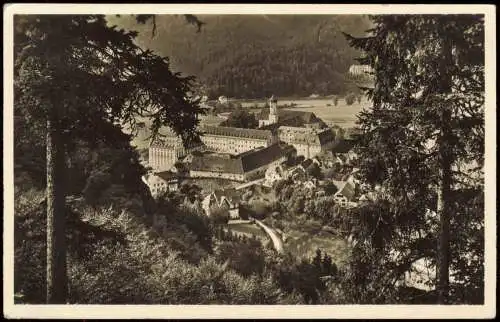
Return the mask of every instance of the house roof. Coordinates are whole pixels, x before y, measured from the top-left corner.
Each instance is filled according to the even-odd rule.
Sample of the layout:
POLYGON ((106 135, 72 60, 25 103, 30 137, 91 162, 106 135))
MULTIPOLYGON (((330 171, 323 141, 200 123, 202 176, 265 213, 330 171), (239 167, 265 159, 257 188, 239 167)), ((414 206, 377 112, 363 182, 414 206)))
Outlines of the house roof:
POLYGON ((375 201, 376 199, 376 194, 373 192, 368 192, 360 196, 359 200, 362 201, 375 201))
POLYGON ((343 187, 344 186, 346 181, 335 180, 331 180, 332 182, 336 187, 339 192, 343 187))
POLYGON ((270 172, 275 172, 280 175, 283 175, 284 171, 284 167, 280 164, 277 165, 272 167, 269 167, 267 171, 270 172))
POLYGON ((288 134, 292 134, 291 137, 287 135, 287 139, 294 143, 303 143, 314 144, 324 146, 329 143, 334 141, 335 136, 333 132, 329 129, 319 129, 321 130, 310 128, 297 127, 283 126, 278 127, 278 133, 281 135, 288 134))
POLYGON ((229 127, 216 126, 202 125, 201 128, 201 132, 206 135, 230 136, 235 137, 250 138, 254 139, 267 140, 271 139, 273 135, 271 131, 268 130, 252 129, 229 127))
POLYGON ((175 179, 177 179, 177 175, 171 171, 161 171, 163 172, 159 172, 155 173, 155 175, 164 180, 167 181, 175 179))
POLYGON ((304 168, 304 169, 310 166, 313 162, 311 159, 305 159, 304 161, 299 164, 304 168))
POLYGON ((224 157, 217 155, 212 155, 194 156, 189 169, 196 171, 204 171, 239 174, 243 174, 266 165, 294 151, 294 147, 284 144, 283 142, 279 142, 267 147, 248 151, 239 155, 228 157, 224 157))
POLYGON ((221 197, 223 196, 229 200, 234 205, 240 202, 240 194, 237 190, 233 188, 230 188, 223 191, 221 197))
POLYGON ((351 182, 347 181, 346 181, 342 188, 337 192, 336 191, 335 195, 341 195, 345 196, 348 200, 352 200, 354 198, 355 194, 355 187, 351 182))
POLYGON ((239 203, 240 199, 240 195, 239 194, 234 188, 230 188, 230 189, 223 190, 221 189, 217 189, 213 191, 204 197, 203 202, 205 204, 205 208, 209 206, 210 198, 215 197, 217 205, 220 205, 221 201, 225 199, 229 202, 231 207, 235 206, 239 203))
POLYGON ((242 174, 244 173, 242 165, 240 159, 228 158, 224 158, 220 156, 214 155, 205 155, 201 156, 193 156, 192 162, 189 166, 190 170, 197 171, 204 171, 225 173, 242 174))

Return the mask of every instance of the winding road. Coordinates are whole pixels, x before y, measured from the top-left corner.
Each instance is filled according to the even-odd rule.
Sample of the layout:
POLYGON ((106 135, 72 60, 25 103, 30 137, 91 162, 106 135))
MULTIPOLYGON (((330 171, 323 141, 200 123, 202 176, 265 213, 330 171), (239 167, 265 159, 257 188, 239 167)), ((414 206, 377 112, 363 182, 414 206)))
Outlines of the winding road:
POLYGON ((274 247, 278 253, 283 253, 283 243, 281 239, 274 230, 267 226, 263 223, 260 221, 255 219, 255 223, 264 229, 264 231, 268 234, 271 239, 273 243, 274 247))

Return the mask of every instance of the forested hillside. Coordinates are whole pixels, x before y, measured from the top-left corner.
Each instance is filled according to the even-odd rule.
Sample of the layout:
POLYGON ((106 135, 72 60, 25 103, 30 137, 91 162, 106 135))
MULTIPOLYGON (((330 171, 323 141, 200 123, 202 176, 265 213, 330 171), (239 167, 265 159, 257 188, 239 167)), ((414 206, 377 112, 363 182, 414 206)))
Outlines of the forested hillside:
POLYGON ((204 23, 199 33, 180 16, 166 15, 156 17, 157 30, 152 37, 151 25, 139 25, 133 18, 109 16, 108 20, 110 24, 115 24, 122 28, 139 31, 138 43, 144 47, 149 48, 169 57, 175 69, 180 72, 197 76, 199 80, 205 87, 205 93, 212 97, 223 95, 241 98, 260 98, 273 94, 280 96, 307 96, 314 93, 319 95, 342 94, 356 87, 344 77, 351 64, 356 63, 354 59, 360 54, 348 45, 341 32, 360 36, 370 27, 368 19, 361 15, 308 15, 201 15, 197 17, 204 23))

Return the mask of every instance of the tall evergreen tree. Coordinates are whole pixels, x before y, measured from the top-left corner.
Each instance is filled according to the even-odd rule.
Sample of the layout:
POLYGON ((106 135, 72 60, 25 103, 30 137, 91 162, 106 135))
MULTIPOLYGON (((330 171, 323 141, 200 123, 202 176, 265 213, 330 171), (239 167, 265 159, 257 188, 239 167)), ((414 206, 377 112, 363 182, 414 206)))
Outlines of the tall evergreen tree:
POLYGON ((450 221, 454 221, 453 205, 456 201, 456 191, 467 186, 482 185, 481 181, 471 179, 472 174, 482 176, 484 141, 484 28, 483 16, 478 15, 387 15, 370 17, 375 24, 368 37, 358 38, 346 35, 352 46, 363 51, 364 55, 359 61, 372 67, 375 78, 374 87, 366 90, 374 105, 360 114, 359 124, 363 131, 359 149, 362 171, 366 180, 374 184, 380 184, 392 199, 394 217, 389 220, 392 224, 391 233, 385 233, 385 242, 395 242, 423 230, 434 234, 438 246, 436 251, 438 303, 448 303, 450 256, 450 221), (425 216, 427 208, 436 212, 439 218, 438 232, 433 232, 425 216))
POLYGON ((65 185, 70 184, 65 177, 66 155, 74 146, 75 139, 97 142, 108 139, 107 124, 127 124, 134 130, 137 117, 148 117, 152 119, 150 130, 156 136, 161 126, 168 125, 187 143, 197 139, 196 124, 200 110, 196 101, 189 98, 186 94, 190 89, 193 78, 180 76, 170 70, 168 59, 138 47, 134 42, 137 32, 126 32, 107 25, 105 17, 98 15, 32 15, 28 16, 16 16, 15 23, 14 54, 15 64, 14 87, 15 110, 22 110, 22 114, 32 123, 44 123, 46 132, 47 184, 47 303, 66 303, 67 293, 66 242, 65 227, 65 185))

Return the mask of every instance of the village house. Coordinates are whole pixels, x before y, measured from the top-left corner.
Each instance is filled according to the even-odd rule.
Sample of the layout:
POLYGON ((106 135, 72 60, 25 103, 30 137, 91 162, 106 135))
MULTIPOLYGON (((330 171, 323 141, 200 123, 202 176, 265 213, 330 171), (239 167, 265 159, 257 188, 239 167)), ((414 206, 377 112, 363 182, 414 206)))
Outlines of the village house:
POLYGON ((292 179, 294 183, 302 182, 306 180, 307 179, 307 175, 305 170, 304 168, 300 166, 297 166, 288 170, 287 178, 288 178, 292 179))
POLYGON ((221 104, 228 104, 228 98, 225 96, 221 96, 218 98, 218 102, 221 104))
POLYGON ((265 180, 264 184, 269 187, 273 185, 273 183, 277 181, 284 180, 287 176, 287 171, 282 163, 277 165, 268 167, 268 168, 265 173, 265 180))
POLYGON ((356 206, 355 197, 356 193, 356 189, 355 184, 351 181, 332 181, 337 186, 338 190, 334 195, 334 199, 337 204, 342 207, 351 207, 356 206))
POLYGON ((376 201, 377 197, 375 193, 373 192, 362 193, 358 200, 358 204, 362 204, 376 201))
POLYGON ((238 219, 239 215, 240 197, 235 189, 228 189, 224 190, 217 190, 213 191, 204 197, 201 204, 202 208, 205 212, 207 216, 210 216, 212 211, 215 207, 227 209, 229 213, 230 219, 238 219))
POLYGON ((163 171, 161 172, 149 173, 141 177, 142 180, 149 188, 152 196, 156 198, 158 196, 168 191, 177 191, 179 187, 179 180, 178 176, 174 173, 170 171, 163 171))
POLYGON ((305 181, 302 183, 305 188, 310 190, 314 190, 318 185, 318 182, 314 178, 306 181, 305 181))
POLYGON ((304 160, 296 167, 300 168, 306 172, 307 168, 313 164, 313 161, 310 159, 306 159, 304 160))
POLYGON ((317 157, 319 156, 315 156, 310 160, 313 160, 311 161, 320 167, 324 166, 323 165, 323 162, 317 157))
POLYGON ((295 149, 291 146, 287 145, 282 142, 279 142, 267 147, 259 148, 236 155, 223 155, 211 154, 197 155, 193 156, 192 160, 189 166, 190 170, 190 176, 194 178, 198 177, 213 178, 218 178, 242 182, 254 180, 264 177, 267 169, 271 166, 275 166, 285 162, 288 158, 293 157, 296 153, 295 149))

